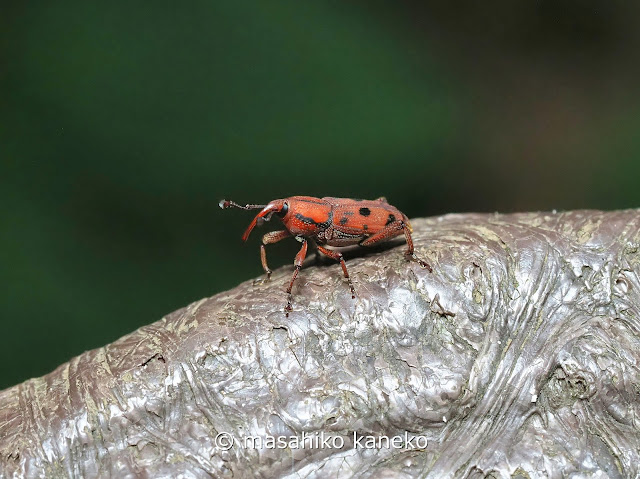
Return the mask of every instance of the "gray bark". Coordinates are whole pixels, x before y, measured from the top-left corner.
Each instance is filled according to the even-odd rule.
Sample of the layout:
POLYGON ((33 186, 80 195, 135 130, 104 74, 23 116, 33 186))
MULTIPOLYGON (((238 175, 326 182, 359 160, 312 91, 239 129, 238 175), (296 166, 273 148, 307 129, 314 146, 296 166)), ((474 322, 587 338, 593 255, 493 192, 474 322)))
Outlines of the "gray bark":
POLYGON ((358 294, 353 300, 337 263, 303 267, 294 290, 294 311, 286 318, 283 310, 291 266, 276 270, 271 282, 251 281, 175 312, 104 347, 83 354, 49 374, 0 392, 0 469, 3 477, 262 477, 266 478, 509 477, 639 477, 640 471, 640 210, 603 213, 596 211, 502 215, 454 215, 412 221, 417 253, 433 265, 433 274, 403 259, 404 245, 352 257, 347 264, 358 294), (288 444, 286 449, 269 442, 273 436, 288 444), (233 438, 234 445, 227 450, 224 438, 233 438))

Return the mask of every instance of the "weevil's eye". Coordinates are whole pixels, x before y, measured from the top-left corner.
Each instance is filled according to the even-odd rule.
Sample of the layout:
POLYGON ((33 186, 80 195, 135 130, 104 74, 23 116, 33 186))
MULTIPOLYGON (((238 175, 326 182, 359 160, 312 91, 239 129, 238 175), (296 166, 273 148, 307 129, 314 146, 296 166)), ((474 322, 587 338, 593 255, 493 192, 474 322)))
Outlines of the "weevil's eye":
POLYGON ((277 211, 277 215, 281 218, 283 218, 287 213, 289 208, 288 203, 285 202, 283 205, 282 209, 278 212, 277 211))

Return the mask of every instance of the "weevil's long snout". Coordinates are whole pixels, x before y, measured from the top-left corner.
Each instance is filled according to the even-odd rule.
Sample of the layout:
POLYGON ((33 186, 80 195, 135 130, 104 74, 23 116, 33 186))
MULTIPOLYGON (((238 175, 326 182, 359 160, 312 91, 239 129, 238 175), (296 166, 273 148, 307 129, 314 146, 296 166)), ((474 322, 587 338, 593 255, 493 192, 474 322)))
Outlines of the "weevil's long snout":
POLYGON ((259 219, 263 218, 268 221, 268 220, 272 214, 282 211, 284 203, 284 200, 274 200, 264 207, 256 216, 249 225, 242 237, 243 241, 246 241, 254 227, 256 226, 259 219))

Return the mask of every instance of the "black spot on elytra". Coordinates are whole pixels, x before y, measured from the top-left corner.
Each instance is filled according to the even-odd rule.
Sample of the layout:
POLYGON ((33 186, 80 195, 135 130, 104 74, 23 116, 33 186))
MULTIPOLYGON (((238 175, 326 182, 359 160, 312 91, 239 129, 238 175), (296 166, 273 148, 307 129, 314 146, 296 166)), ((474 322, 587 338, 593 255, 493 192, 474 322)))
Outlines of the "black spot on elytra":
POLYGON ((386 220, 385 226, 389 225, 390 224, 395 222, 396 220, 395 216, 393 214, 389 214, 387 221, 386 220))
POLYGON ((368 217, 371 213, 370 209, 366 207, 363 207, 359 209, 359 214, 366 217, 367 215, 368 217))
POLYGON ((348 217, 344 216, 346 217, 342 217, 339 222, 341 225, 345 225, 348 221, 348 217))

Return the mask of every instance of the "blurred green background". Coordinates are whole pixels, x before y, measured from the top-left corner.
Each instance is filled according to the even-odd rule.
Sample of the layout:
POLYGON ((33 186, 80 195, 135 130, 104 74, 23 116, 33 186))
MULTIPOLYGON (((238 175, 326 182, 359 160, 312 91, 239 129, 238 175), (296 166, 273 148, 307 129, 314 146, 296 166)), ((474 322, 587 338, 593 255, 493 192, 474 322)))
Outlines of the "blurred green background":
MULTIPOLYGON (((253 214, 237 210, 223 211, 216 206, 221 198, 258 203, 296 194, 373 198, 383 195, 411 217, 457 212, 589 208, 615 209, 640 206, 639 62, 640 8, 631 1, 539 1, 513 2, 293 2, 105 2, 55 1, 5 4, 0 20, 0 202, 0 304, 2 316, 0 389, 44 373, 85 350, 98 347, 195 300, 212 295, 262 273, 256 233, 245 246, 240 237, 253 214)), ((271 247, 271 266, 292 263, 297 247, 287 241, 271 247)))

